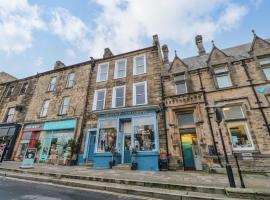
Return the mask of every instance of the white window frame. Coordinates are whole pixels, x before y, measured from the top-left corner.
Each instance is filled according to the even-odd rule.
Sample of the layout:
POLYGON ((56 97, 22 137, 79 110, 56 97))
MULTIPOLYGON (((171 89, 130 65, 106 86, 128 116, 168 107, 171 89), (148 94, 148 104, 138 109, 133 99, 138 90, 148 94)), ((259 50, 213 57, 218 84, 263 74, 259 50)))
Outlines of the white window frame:
POLYGON ((92 109, 94 112, 96 110, 97 102, 97 93, 101 91, 104 91, 104 99, 103 110, 105 108, 106 100, 106 88, 102 89, 95 90, 93 102, 92 109))
POLYGON ((264 58, 265 60, 268 59, 270 60, 270 56, 268 56, 266 57, 257 59, 259 60, 260 67, 261 65, 261 70, 262 70, 266 80, 270 80, 269 76, 267 76, 267 72, 266 74, 265 70, 270 69, 270 62, 261 63, 263 62, 261 62, 264 58))
POLYGON ((140 105, 144 105, 148 104, 148 98, 147 85, 147 81, 143 81, 143 82, 134 83, 133 86, 133 105, 135 106, 140 105), (136 99, 136 86, 137 86, 140 85, 144 85, 145 91, 145 103, 143 104, 137 104, 136 99))
POLYGON ((26 82, 24 83, 23 83, 20 90, 20 94, 25 94, 27 92, 29 85, 29 84, 30 83, 26 82), (25 89, 23 92, 23 88, 25 88, 25 89), (25 87, 25 86, 26 86, 27 87, 25 87))
POLYGON ((127 59, 119 59, 121 60, 116 60, 115 63, 114 80, 115 79, 125 78, 127 73, 127 59), (119 66, 118 63, 122 61, 126 62, 125 63, 125 73, 123 77, 119 77, 118 71, 119 67, 118 69, 119 66))
POLYGON ((49 109, 50 101, 51 100, 47 99, 43 101, 41 111, 39 116, 42 117, 46 117, 49 109), (47 113, 43 114, 45 109, 45 107, 44 107, 46 102, 48 102, 48 107, 46 108, 46 112, 47 113))
POLYGON ((70 105, 70 97, 68 96, 66 96, 62 98, 61 106, 60 109, 59 113, 60 115, 64 115, 68 114, 69 109, 70 105), (64 100, 67 99, 68 99, 68 104, 66 105, 64 105, 64 100), (65 107, 67 107, 66 113, 63 113, 64 106, 65 107))
POLYGON ((120 86, 113 87, 112 102, 112 108, 118 108, 125 107, 125 102, 126 90, 126 86, 124 85, 120 86), (124 88, 123 97, 123 106, 116 107, 116 89, 118 89, 119 88, 124 88))
POLYGON ((109 66, 109 62, 105 63, 101 63, 98 65, 98 69, 97 74, 96 82, 104 82, 108 80, 109 66), (106 80, 100 80, 101 66, 103 65, 107 65, 107 71, 106 80))
POLYGON ((252 146, 250 147, 238 148, 234 148, 232 144, 232 146, 233 151, 240 151, 255 150, 254 144, 252 139, 250 131, 246 121, 240 120, 241 121, 233 122, 227 122, 227 126, 229 134, 230 134, 230 138, 231 142, 233 145, 232 140, 232 135, 230 129, 231 126, 239 124, 243 124, 244 126, 244 128, 246 132, 248 139, 250 142, 252 146))
POLYGON ((15 110, 16 112, 15 107, 9 107, 7 111, 6 115, 4 119, 6 123, 10 123, 14 121, 13 120, 15 115, 15 110), (12 116, 10 120, 9 117, 9 116, 12 116), (11 112, 10 114, 11 110, 13 110, 12 114, 11 112))
POLYGON ((133 75, 136 75, 145 74, 147 69, 145 68, 147 68, 146 63, 146 54, 141 54, 133 57, 133 75), (144 58, 144 72, 142 73, 137 73, 136 62, 136 58, 141 57, 143 56, 144 58))
POLYGON ((71 72, 70 74, 69 72, 66 83, 66 88, 73 88, 73 87, 75 83, 75 76, 76 78, 75 72, 71 72), (70 77, 73 73, 74 77, 72 80, 70 78, 70 77), (72 84, 70 87, 69 84, 71 82, 72 82, 72 84))
POLYGON ((51 91, 55 91, 57 82, 57 77, 55 76, 53 77, 51 77, 48 87, 47 91, 51 92, 51 91), (53 84, 51 84, 53 79, 55 79, 55 83, 53 84), (51 90, 51 85, 54 85, 53 89, 51 90))

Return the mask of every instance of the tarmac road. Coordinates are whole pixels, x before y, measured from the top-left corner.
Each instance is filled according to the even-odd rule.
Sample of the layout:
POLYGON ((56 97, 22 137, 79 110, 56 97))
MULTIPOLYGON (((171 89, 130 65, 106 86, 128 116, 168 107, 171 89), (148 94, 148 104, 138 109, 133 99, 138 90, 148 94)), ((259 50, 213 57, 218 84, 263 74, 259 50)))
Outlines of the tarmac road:
POLYGON ((36 182, 26 181, 4 177, 0 177, 0 200, 144 200, 149 200, 152 198, 147 198, 131 196, 129 195, 119 194, 103 191, 105 192, 93 190, 80 189, 68 187, 57 186, 52 184, 48 184, 36 182))

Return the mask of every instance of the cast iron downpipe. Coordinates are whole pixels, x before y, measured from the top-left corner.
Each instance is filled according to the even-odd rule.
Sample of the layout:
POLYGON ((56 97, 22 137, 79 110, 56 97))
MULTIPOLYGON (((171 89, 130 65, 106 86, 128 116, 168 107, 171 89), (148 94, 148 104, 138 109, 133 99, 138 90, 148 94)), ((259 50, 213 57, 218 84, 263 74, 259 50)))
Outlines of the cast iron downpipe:
POLYGON ((216 142, 213 129, 212 124, 210 117, 209 108, 207 107, 208 105, 207 97, 206 94, 205 89, 203 85, 201 76, 201 72, 198 68, 197 72, 199 76, 200 84, 201 89, 200 87, 200 89, 203 95, 204 102, 205 106, 205 109, 207 113, 207 121, 209 125, 210 130, 212 138, 213 145, 214 147, 214 151, 215 151, 217 155, 218 161, 221 167, 222 167, 222 163, 217 149, 216 142))
POLYGON ((266 128, 267 126, 268 133, 270 136, 270 128, 267 118, 265 114, 262 106, 261 105, 262 103, 259 98, 253 83, 253 80, 250 75, 248 69, 248 67, 244 60, 241 61, 242 67, 243 67, 247 77, 248 77, 247 83, 248 82, 251 87, 253 92, 256 99, 256 102, 255 103, 257 104, 260 111, 264 120, 265 124, 266 128))

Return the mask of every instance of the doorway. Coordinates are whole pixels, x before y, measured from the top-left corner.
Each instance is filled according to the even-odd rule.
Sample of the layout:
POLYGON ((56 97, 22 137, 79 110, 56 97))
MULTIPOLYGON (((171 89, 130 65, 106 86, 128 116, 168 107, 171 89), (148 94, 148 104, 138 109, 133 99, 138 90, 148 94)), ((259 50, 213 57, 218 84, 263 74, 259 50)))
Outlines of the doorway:
POLYGON ((131 163, 131 159, 132 141, 132 127, 131 118, 128 118, 124 119, 120 119, 120 131, 122 136, 122 140, 121 156, 121 163, 131 163))
POLYGON ((88 148, 87 160, 93 160, 94 154, 95 145, 96 137, 96 130, 92 131, 89 131, 89 135, 88 148))
POLYGON ((199 148, 198 144, 197 137, 196 133, 192 131, 193 132, 189 132, 181 133, 181 139, 182 149, 183 159, 184 169, 189 170, 202 170, 202 165, 199 152, 199 148))

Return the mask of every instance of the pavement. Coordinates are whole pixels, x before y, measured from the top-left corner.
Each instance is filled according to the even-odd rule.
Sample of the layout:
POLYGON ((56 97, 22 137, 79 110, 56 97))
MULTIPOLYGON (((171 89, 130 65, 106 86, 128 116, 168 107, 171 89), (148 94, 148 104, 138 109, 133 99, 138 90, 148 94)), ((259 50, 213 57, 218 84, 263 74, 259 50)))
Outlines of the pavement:
POLYGON ((28 181, 24 181, 13 179, 0 177, 0 195, 1 193, 0 199, 7 200, 109 200, 107 199, 114 200, 144 200, 142 199, 148 200, 155 199, 153 198, 137 197, 130 195, 126 195, 109 192, 103 192, 92 190, 85 190, 69 187, 60 187, 55 185, 49 184, 40 183, 28 181))
MULTIPOLYGON (((85 166, 62 166, 58 165, 38 164, 34 164, 34 169, 25 169, 24 171, 30 171, 46 173, 53 173, 69 175, 84 176, 90 176, 98 178, 117 179, 137 181, 152 182, 159 182, 177 185, 185 184, 186 185, 206 186, 215 187, 229 187, 228 179, 226 174, 212 174, 205 172, 183 171, 141 171, 119 170, 106 169, 102 170, 93 169, 89 167, 85 166)), ((251 174, 244 174, 243 177, 246 187, 249 188, 270 189, 270 177, 261 175, 251 174)), ((5 161, 0 165, 0 169, 2 168, 15 169, 19 169, 21 163, 12 161, 5 161)), ((240 187, 239 177, 235 173, 235 179, 237 187, 240 187)))

